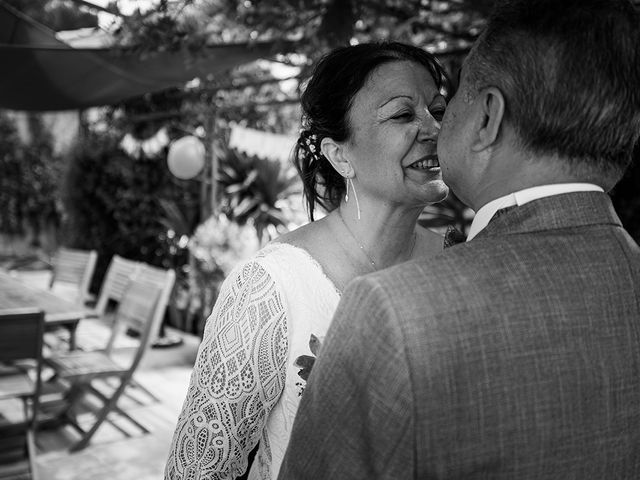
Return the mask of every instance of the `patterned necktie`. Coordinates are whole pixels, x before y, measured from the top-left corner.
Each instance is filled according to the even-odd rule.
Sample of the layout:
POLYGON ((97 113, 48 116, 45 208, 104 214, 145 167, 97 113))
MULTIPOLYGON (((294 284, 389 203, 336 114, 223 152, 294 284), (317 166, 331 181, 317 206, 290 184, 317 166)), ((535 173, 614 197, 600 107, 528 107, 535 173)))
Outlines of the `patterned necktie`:
POLYGON ((444 240, 444 249, 448 248, 459 243, 462 243, 466 241, 466 236, 461 232, 452 226, 448 226, 448 227, 445 233, 444 240))

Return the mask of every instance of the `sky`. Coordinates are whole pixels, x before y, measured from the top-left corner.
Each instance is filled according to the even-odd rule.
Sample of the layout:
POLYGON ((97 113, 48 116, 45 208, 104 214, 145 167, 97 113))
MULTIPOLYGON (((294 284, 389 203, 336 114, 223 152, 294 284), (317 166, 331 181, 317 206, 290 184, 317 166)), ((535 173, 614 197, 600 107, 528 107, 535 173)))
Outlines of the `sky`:
MULTIPOLYGON (((129 15, 139 8, 143 12, 153 7, 160 0, 117 0, 118 7, 122 14, 129 15)), ((113 16, 110 15, 104 12, 98 12, 99 25, 103 28, 107 28, 113 23, 113 16)), ((88 3, 91 3, 105 8, 110 2, 112 0, 84 0, 88 3)))

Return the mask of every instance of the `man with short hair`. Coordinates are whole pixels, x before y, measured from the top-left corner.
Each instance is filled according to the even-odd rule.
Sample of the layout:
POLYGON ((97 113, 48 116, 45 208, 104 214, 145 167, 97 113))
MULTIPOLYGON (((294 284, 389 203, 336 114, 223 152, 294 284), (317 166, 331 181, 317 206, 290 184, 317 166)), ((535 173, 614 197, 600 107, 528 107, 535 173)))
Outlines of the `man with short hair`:
POLYGON ((302 399, 279 479, 442 479, 453 478, 530 479, 640 479, 640 249, 619 223, 607 193, 623 175, 640 132, 640 27, 636 10, 628 0, 501 0, 463 67, 460 85, 444 116, 438 149, 444 179, 465 203, 477 211, 466 242, 449 248, 435 258, 414 261, 355 280, 345 292, 302 399))

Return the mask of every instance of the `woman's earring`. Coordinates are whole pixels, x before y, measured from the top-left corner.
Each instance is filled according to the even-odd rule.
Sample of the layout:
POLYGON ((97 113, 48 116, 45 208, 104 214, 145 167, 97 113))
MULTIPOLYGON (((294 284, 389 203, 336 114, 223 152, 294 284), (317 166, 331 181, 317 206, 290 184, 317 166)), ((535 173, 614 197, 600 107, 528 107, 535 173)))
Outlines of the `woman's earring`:
POLYGON ((350 179, 347 179, 346 185, 346 189, 345 202, 347 202, 348 204, 349 198, 349 189, 350 179))
MULTIPOLYGON (((347 182, 347 194, 348 196, 349 183, 351 183, 351 188, 353 191, 353 195, 355 199, 357 210, 357 217, 359 221, 361 218, 361 213, 358 199, 356 190, 350 177, 347 182)), ((345 198, 346 202, 347 198, 345 198)))

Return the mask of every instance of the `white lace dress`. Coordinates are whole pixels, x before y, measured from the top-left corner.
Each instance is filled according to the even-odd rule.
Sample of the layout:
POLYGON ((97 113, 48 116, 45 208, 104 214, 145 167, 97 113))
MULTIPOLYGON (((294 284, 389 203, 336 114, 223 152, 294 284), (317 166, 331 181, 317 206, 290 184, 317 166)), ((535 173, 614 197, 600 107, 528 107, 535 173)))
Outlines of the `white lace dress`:
POLYGON ((290 435, 295 414, 318 348, 328 328, 340 296, 334 285, 324 274, 320 266, 305 250, 283 243, 275 243, 265 247, 251 260, 235 268, 224 282, 212 313, 207 322, 182 411, 179 417, 165 471, 165 480, 235 479, 247 469, 247 457, 258 441, 260 445, 249 474, 249 479, 276 479, 290 435))

